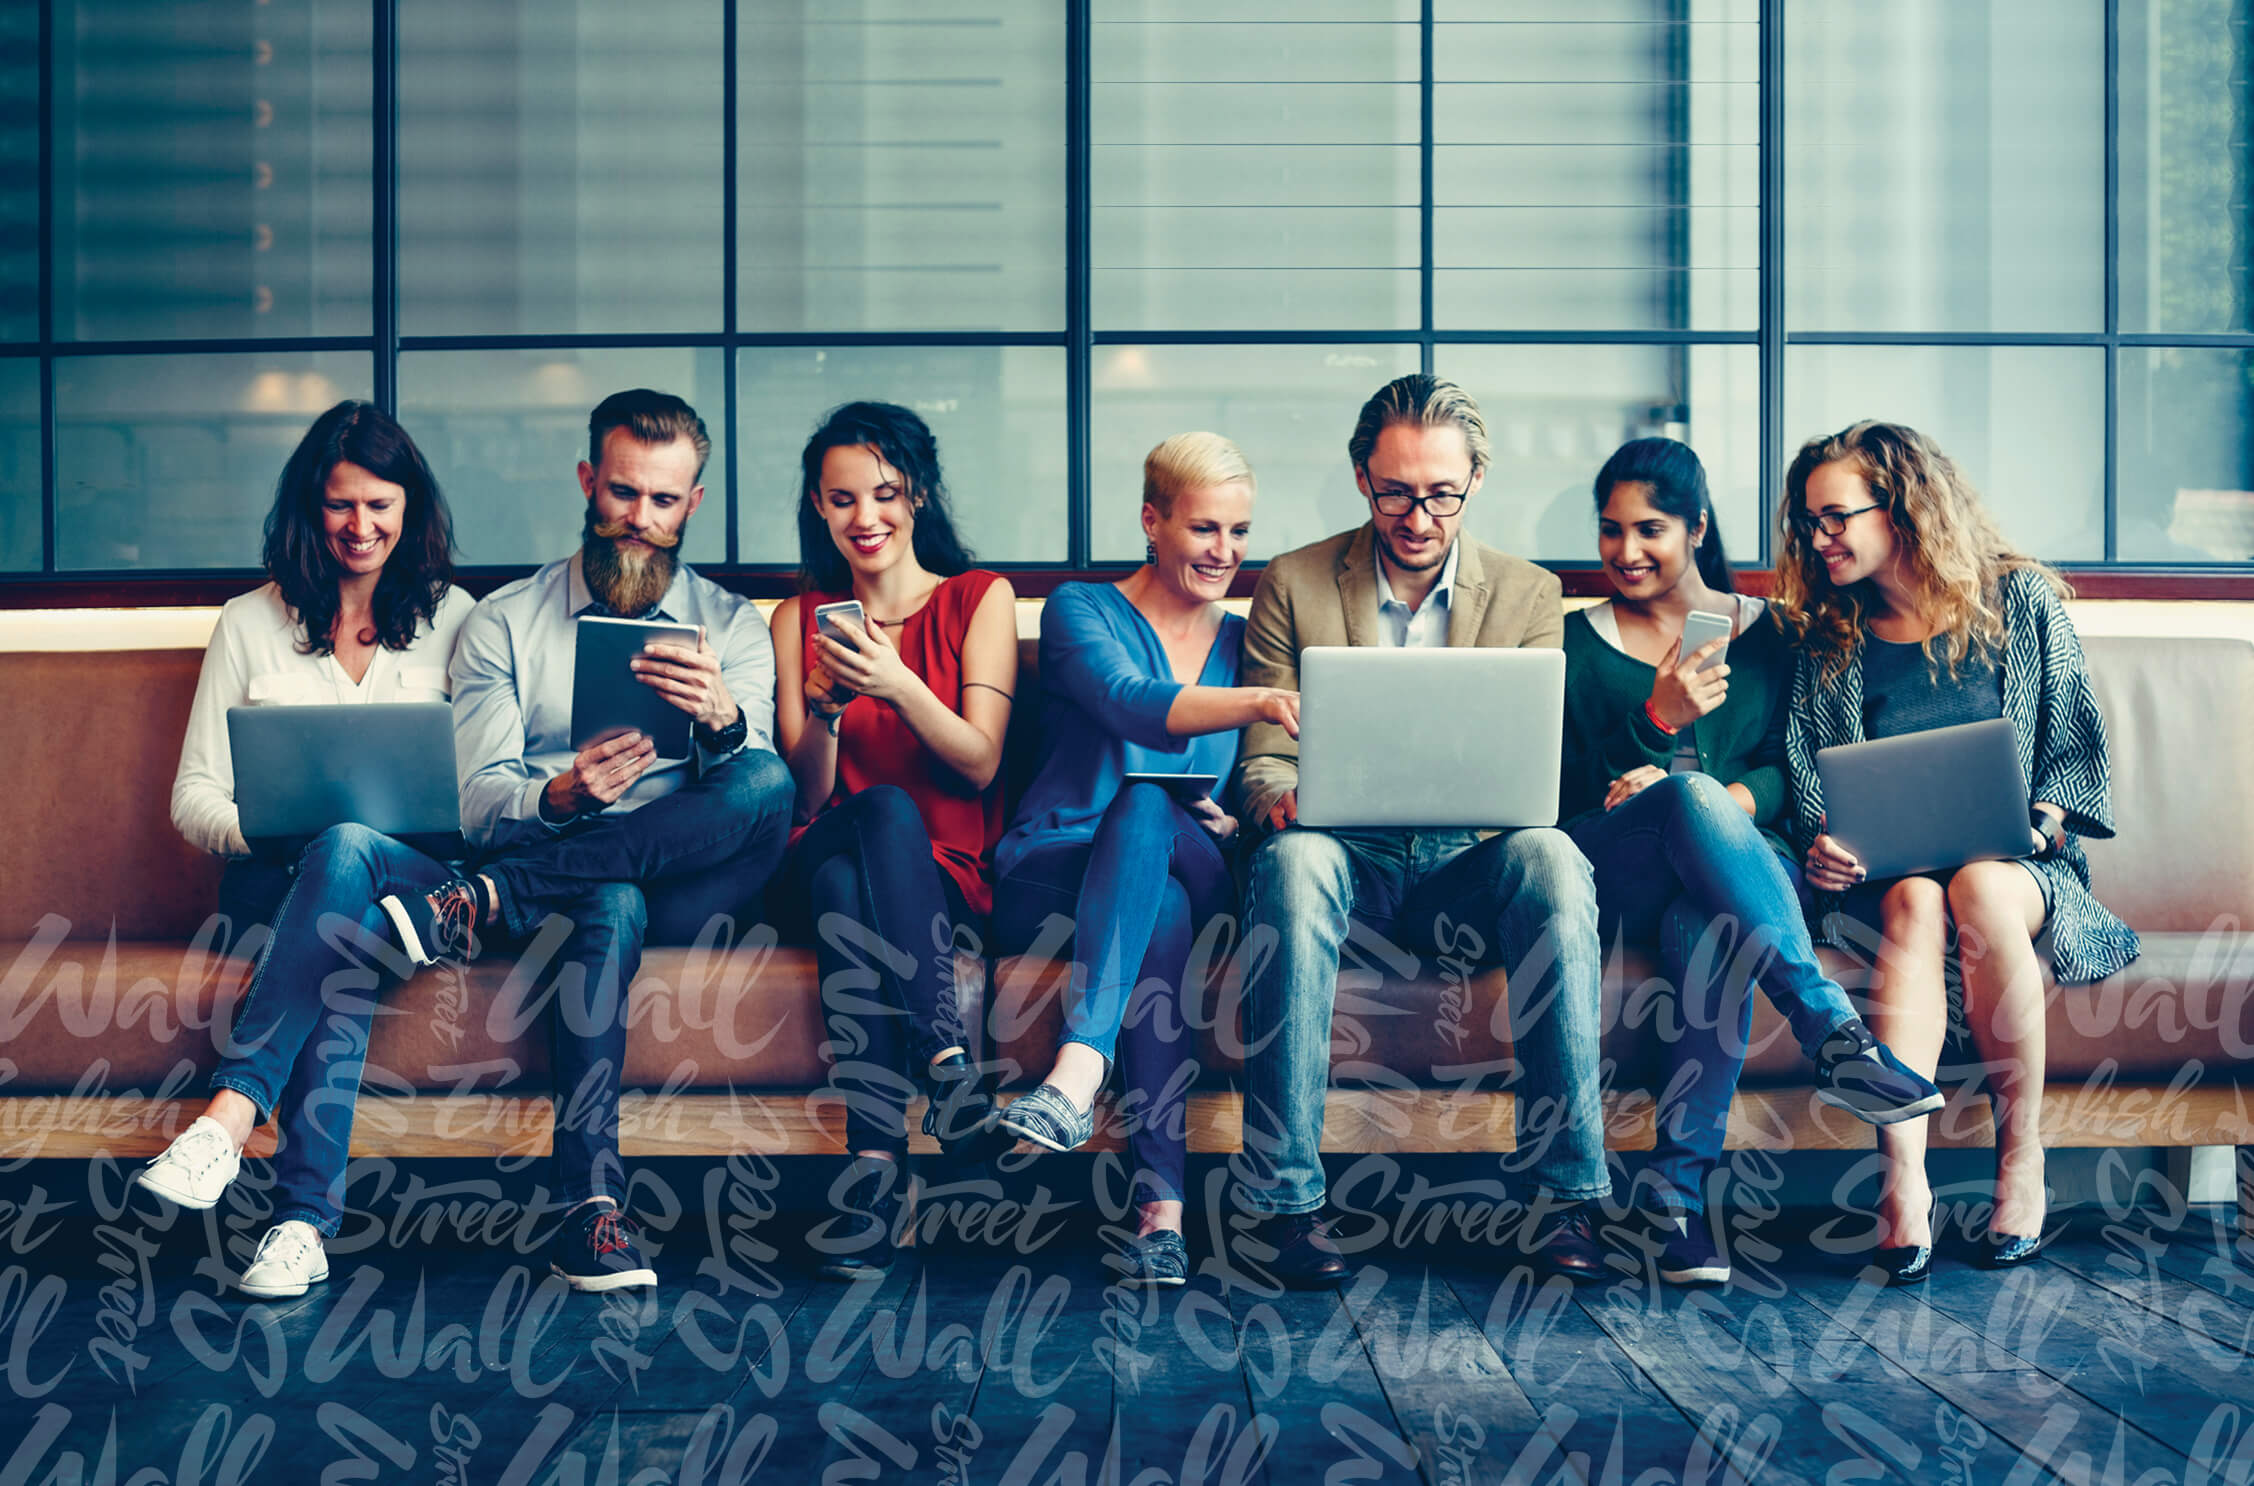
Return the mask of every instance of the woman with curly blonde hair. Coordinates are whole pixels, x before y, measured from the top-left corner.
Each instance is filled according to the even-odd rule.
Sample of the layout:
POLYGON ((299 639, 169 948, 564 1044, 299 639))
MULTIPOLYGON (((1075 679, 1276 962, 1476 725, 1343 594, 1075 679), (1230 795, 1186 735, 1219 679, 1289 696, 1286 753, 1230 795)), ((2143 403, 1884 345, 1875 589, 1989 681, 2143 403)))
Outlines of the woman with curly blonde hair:
MULTIPOLYGON (((2094 981, 2118 971, 2138 955, 2137 936, 2094 899, 2078 837, 2112 837, 2105 728, 2064 602, 2069 590, 2046 566, 2009 548, 1966 477, 1928 438, 1902 425, 1866 421, 1804 445, 1790 467, 1772 609, 1800 646, 1786 731, 1796 846, 1803 854, 1817 942, 1841 945, 1859 923, 1861 945, 1877 944, 1869 999, 1875 1032, 1918 1072, 1936 1071, 1947 1024, 1945 967, 1953 948, 1960 964, 1964 1017, 1994 1105, 1998 1166, 1983 1262, 1999 1269, 2033 1259, 2047 1208, 2040 1127, 2045 1057, 2044 980, 2034 941, 2048 933, 2053 975, 2062 985, 2094 981), (2031 795, 2027 855, 1879 882, 1824 829, 1824 802, 1813 759, 1820 748, 2000 717, 2010 719, 2031 795)), ((1930 1272, 1934 1206, 1924 1170, 1925 1120, 1883 1127, 1878 1265, 1892 1284, 1917 1283, 1930 1272)))

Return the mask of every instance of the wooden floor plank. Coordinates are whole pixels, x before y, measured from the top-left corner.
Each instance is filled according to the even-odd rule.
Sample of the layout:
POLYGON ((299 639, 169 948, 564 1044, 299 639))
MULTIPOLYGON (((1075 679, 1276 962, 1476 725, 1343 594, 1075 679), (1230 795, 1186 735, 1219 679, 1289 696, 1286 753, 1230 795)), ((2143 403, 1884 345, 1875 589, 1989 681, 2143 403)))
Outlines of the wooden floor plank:
MULTIPOLYGON (((1194 1273, 1181 1288, 1155 1289, 1123 1286, 1109 1270, 1101 1296, 1106 1330, 1100 1345, 1112 1376, 1114 1412, 1122 1422, 1117 1474, 1126 1483, 1153 1469, 1169 1480, 1250 1480, 1276 1437, 1260 1432, 1244 1378, 1234 1321, 1217 1278, 1194 1273)), ((1125 1228, 1098 1235, 1107 1245, 1125 1241, 1125 1228)))
MULTIPOLYGON (((2124 1481, 2142 1480, 2155 1469, 2169 1480, 2181 1470, 2181 1460, 2107 1411, 2064 1389, 2032 1367, 2012 1372, 1919 1371, 1880 1346, 1867 1343, 1814 1301, 1796 1280, 1769 1299, 1750 1296, 1735 1288, 1697 1293, 1689 1308, 1724 1315, 1741 1336, 1769 1335, 1774 1341, 1755 1349, 1762 1363, 1787 1374, 1809 1396, 1827 1400, 1826 1417, 1850 1475, 1866 1470, 1855 1457, 1883 1458, 1912 1479, 1989 1481, 2008 1479, 2014 1471, 2056 1471, 2079 1455, 2105 1461, 2117 1453, 2130 1470, 2124 1481)), ((1831 1293, 1832 1302, 1851 1315, 1861 1300, 1907 1301, 1907 1293, 1864 1281, 1860 1295, 1831 1293)))
POLYGON ((988 1480, 1015 1473, 1026 1481, 1045 1481, 1060 1470, 1069 1481, 1077 1470, 1091 1483, 1098 1481, 1116 1432, 1112 1378, 1094 1356, 1104 1332, 1099 1296, 1106 1276, 1093 1252, 1081 1249, 1009 1263, 989 1290, 989 1301, 1006 1320, 998 1334, 972 1402, 972 1419, 982 1437, 974 1479, 988 1480))
POLYGON ((972 1408, 994 1348, 1006 1346, 1007 1333, 988 1334, 986 1320, 1009 1266, 998 1258, 977 1254, 924 1254, 914 1286, 903 1296, 893 1329, 872 1341, 872 1362, 850 1391, 842 1390, 824 1404, 831 1441, 815 1473, 858 1456, 877 1462, 880 1480, 938 1480, 946 1473, 944 1461, 981 1459, 970 1424, 972 1408))
POLYGON ((1266 1299, 1232 1288, 1226 1296, 1241 1342, 1248 1389, 1254 1408, 1275 1432, 1276 1443, 1266 1462, 1262 1479, 1274 1486, 1296 1486, 1335 1478, 1397 1486, 1420 1482, 1413 1445, 1404 1440, 1354 1321, 1336 1290, 1285 1292, 1266 1299))
MULTIPOLYGON (((1824 1403, 1799 1391, 1788 1379, 1710 1338, 1711 1326, 1681 1293, 1637 1294, 1593 1287, 1577 1298, 1582 1307, 1691 1420, 1705 1442, 1736 1475, 1766 1486, 1824 1482, 1834 1464, 1849 1454, 1827 1431, 1824 1403)), ((1876 1478, 1919 1483, 1882 1461, 1876 1478)))
POLYGON ((1340 1296, 1354 1318, 1380 1384, 1407 1439, 1416 1446, 1427 1486, 1469 1481, 1528 1481, 1539 1479, 1540 1463, 1557 1454, 1557 1439, 1477 1323, 1466 1315, 1445 1279, 1414 1257, 1387 1255, 1389 1263, 1367 1264, 1340 1296))
MULTIPOLYGON (((2156 1255, 2136 1255, 2118 1248, 2107 1251, 2066 1250, 2056 1245, 2045 1253, 2048 1261, 2131 1305, 2150 1312, 2160 1328, 2180 1328, 2184 1344, 2197 1352, 2227 1352, 2254 1366, 2254 1310, 2160 1264, 2156 1255)), ((2248 1297, 2254 1297, 2254 1280, 2245 1287, 2248 1297)))
MULTIPOLYGON (((2148 1314, 2053 1264, 2041 1263, 1998 1275, 1967 1269, 1937 1274, 1927 1283, 1928 1303, 1987 1333, 1991 1339, 2090 1402, 2182 1456, 2217 1404, 2210 1382, 2158 1355, 2173 1348, 2173 1338, 2154 1338, 2161 1344, 2124 1338, 2108 1313, 2117 1309, 2148 1314)), ((2237 1377, 2223 1379, 2233 1394, 2246 1393, 2254 1376, 2242 1368, 2237 1377)))
POLYGON ((1682 1478, 1694 1450, 1703 1449, 1689 1420, 1577 1302, 1573 1285, 1560 1277, 1541 1278, 1525 1265, 1505 1271, 1449 1264, 1444 1271, 1467 1316, 1473 1316, 1528 1400, 1543 1413, 1545 1433, 1558 1439, 1561 1456, 1573 1474, 1594 1481, 1682 1478))

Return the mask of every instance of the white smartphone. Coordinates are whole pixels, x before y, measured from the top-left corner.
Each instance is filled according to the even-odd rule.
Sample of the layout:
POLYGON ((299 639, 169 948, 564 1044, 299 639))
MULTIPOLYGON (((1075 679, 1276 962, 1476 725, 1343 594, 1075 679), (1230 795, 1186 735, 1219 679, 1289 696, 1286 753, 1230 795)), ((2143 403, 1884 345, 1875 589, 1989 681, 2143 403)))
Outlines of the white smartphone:
POLYGON ((859 600, 846 600, 817 606, 814 616, 817 631, 837 642, 849 646, 853 644, 836 621, 841 617, 850 621, 866 634, 867 624, 863 606, 859 600))
POLYGON ((1735 623, 1733 616, 1705 611, 1693 611, 1687 615, 1683 631, 1681 654, 1687 657, 1718 638, 1726 643, 1697 668, 1703 673, 1723 661, 1727 653, 1727 641, 1734 635, 1735 623))

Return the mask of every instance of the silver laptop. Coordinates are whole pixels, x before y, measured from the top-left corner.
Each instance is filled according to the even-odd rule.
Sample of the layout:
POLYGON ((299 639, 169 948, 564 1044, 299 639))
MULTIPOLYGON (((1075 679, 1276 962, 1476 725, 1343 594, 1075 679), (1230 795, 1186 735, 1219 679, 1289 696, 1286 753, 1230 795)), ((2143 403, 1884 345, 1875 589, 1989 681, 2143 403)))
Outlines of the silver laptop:
POLYGON ((251 841, 311 837, 336 824, 357 823, 396 838, 446 839, 460 833, 460 814, 451 707, 445 703, 376 703, 361 705, 231 707, 227 713, 240 827, 251 841))
POLYGON ((2012 858, 2030 853, 2029 792, 2019 765, 2014 732, 2009 721, 2001 718, 1818 750, 1815 763, 1822 786, 1829 834, 1863 861, 1872 880, 1957 867, 1973 861, 2012 858))
POLYGON ((1310 647, 1300 653, 1301 721, 1297 818, 1306 825, 1324 827, 1519 827, 1555 825, 1558 817, 1565 659, 1559 649, 1310 647))

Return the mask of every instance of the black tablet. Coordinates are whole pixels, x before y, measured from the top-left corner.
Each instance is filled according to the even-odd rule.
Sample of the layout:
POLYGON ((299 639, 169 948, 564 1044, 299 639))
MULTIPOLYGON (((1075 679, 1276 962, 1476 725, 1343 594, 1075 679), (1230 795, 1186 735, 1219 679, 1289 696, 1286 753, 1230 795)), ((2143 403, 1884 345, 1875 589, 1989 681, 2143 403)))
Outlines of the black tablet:
POLYGON ((629 664, 646 646, 656 643, 677 644, 693 650, 700 643, 697 627, 672 623, 583 616, 577 620, 570 746, 577 750, 629 730, 639 732, 654 742, 658 759, 681 760, 691 756, 691 717, 639 678, 629 664))

